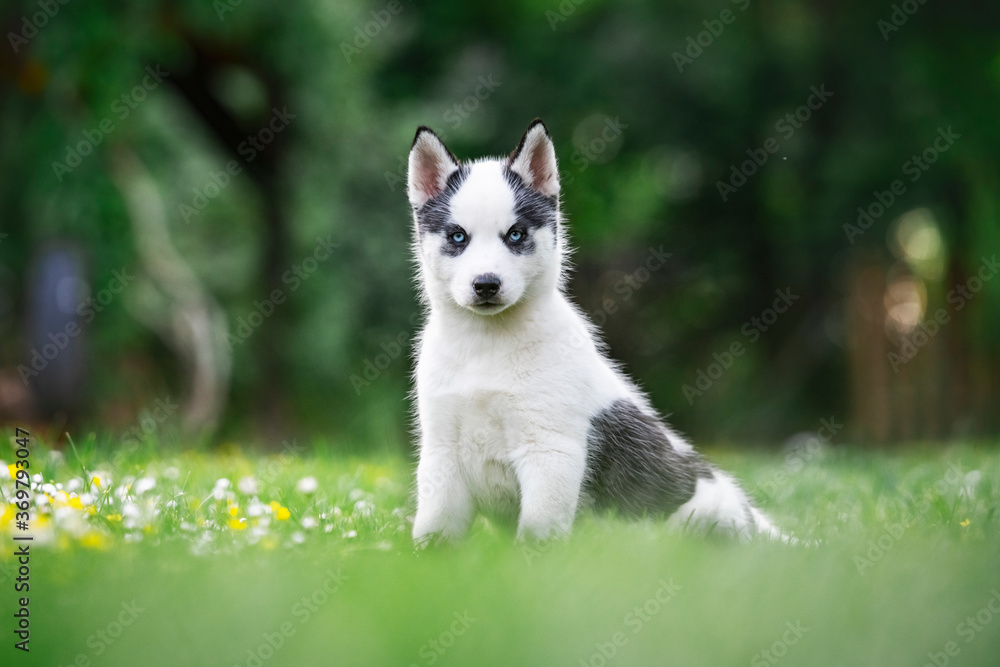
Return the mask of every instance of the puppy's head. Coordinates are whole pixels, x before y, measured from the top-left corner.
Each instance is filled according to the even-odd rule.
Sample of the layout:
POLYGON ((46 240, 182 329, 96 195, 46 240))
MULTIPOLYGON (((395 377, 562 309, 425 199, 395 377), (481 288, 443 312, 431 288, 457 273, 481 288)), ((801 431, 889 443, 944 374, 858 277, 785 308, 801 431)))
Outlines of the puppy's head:
POLYGON ((432 303, 453 305, 483 316, 494 315, 557 286, 561 268, 559 226, 559 178, 554 147, 543 123, 538 119, 531 124, 518 146, 507 159, 484 159, 462 165, 429 128, 419 127, 408 160, 408 196, 414 211, 416 250, 426 291, 432 303))

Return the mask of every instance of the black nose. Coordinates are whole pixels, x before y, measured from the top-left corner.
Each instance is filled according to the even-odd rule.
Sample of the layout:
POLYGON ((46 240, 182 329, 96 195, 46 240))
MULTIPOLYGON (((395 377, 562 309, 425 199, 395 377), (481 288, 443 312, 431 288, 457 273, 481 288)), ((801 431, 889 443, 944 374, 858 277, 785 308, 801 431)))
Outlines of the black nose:
POLYGON ((501 283, 499 276, 490 272, 486 274, 482 274, 476 277, 473 282, 473 287, 477 296, 484 298, 493 298, 499 291, 501 283))

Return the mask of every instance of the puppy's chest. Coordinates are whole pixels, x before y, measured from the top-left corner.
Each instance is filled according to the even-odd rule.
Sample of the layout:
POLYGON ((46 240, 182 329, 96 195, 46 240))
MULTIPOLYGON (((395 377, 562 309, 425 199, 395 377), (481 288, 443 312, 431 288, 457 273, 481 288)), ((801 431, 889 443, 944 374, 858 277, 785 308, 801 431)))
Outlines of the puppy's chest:
POLYGON ((516 504, 518 486, 513 464, 519 448, 524 441, 524 426, 516 409, 514 397, 505 392, 480 390, 467 395, 442 396, 444 403, 435 416, 436 427, 430 437, 441 437, 435 444, 450 450, 450 457, 454 460, 480 505, 501 508, 516 504))

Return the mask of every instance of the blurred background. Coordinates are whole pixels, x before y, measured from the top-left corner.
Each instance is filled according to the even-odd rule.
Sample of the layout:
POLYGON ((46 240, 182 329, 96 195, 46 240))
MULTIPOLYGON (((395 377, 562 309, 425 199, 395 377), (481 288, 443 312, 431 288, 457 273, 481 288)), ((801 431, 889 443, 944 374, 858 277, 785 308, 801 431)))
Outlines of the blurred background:
POLYGON ((392 0, 320 2, 65 2, 3 2, 0 18, 0 422, 109 432, 126 447, 151 437, 215 444, 234 438, 276 450, 289 437, 326 439, 331 448, 409 451, 410 342, 421 321, 409 253, 411 221, 405 190, 405 161, 416 126, 429 125, 462 159, 510 152, 533 117, 543 118, 555 139, 563 180, 563 208, 576 249, 571 295, 603 329, 612 354, 652 394, 654 404, 698 442, 767 447, 803 430, 834 434, 837 440, 872 444, 996 437, 1000 429, 1000 265, 1000 122, 1000 9, 980 3, 727 1, 557 0, 487 4, 392 0))

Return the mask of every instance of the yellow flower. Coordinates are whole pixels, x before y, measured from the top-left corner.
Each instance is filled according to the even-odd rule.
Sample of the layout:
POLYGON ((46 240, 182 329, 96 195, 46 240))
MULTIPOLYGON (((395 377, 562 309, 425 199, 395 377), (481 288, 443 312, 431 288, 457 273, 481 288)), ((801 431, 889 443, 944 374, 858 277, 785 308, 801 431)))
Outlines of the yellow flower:
POLYGON ((84 509, 82 503, 78 497, 74 495, 74 496, 70 498, 69 503, 70 506, 76 509, 80 510, 84 509))
POLYGON ((18 470, 16 464, 11 464, 7 466, 7 467, 11 480, 16 479, 17 470, 18 470))
POLYGON ((90 531, 83 536, 80 540, 80 545, 88 548, 104 550, 107 546, 107 541, 103 534, 94 531, 90 531))
POLYGON ((229 514, 234 517, 238 517, 239 509, 237 505, 230 505, 228 509, 229 514))
POLYGON ((971 521, 970 519, 966 518, 966 519, 960 522, 961 527, 966 527, 970 525, 971 521))
POLYGON ((230 519, 227 523, 230 528, 234 530, 245 530, 246 526, 245 520, 239 519, 230 519))
POLYGON ((5 526, 15 517, 15 510, 13 505, 6 504, 3 512, 0 516, 0 527, 5 526))
POLYGON ((285 507, 280 507, 277 512, 276 516, 279 521, 283 521, 289 519, 291 515, 289 510, 285 507))
POLYGON ((95 486, 100 487, 102 483, 101 478, 96 475, 92 477, 92 482, 95 486))
POLYGON ((283 521, 289 519, 291 515, 288 508, 284 507, 277 501, 271 501, 269 505, 278 520, 283 521))
POLYGON ((122 514, 111 514, 106 517, 109 521, 117 522, 121 522, 122 518, 122 514))

